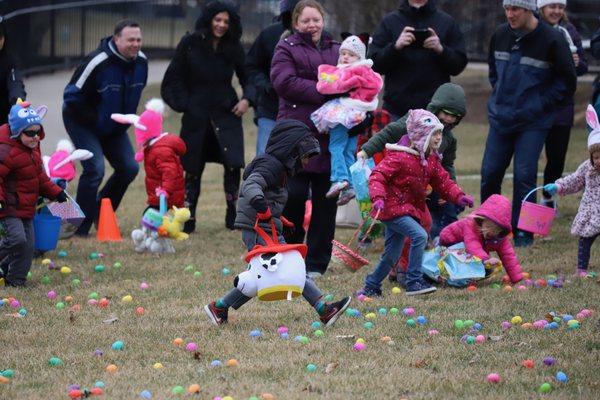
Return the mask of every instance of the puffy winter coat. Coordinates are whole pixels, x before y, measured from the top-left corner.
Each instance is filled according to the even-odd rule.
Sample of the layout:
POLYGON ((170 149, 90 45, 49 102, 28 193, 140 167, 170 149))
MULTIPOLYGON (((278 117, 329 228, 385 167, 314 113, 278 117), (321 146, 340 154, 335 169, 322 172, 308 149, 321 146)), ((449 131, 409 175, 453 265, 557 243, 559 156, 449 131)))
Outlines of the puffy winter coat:
POLYGON ((497 238, 489 239, 484 239, 475 217, 483 217, 491 220, 505 230, 505 233, 511 232, 511 204, 509 200, 500 195, 494 194, 485 201, 480 207, 467 217, 453 223, 444 228, 440 234, 440 244, 446 246, 450 246, 457 243, 464 242, 466 250, 469 254, 473 255, 485 261, 492 257, 488 254, 493 251, 497 252, 500 259, 508 275, 513 283, 520 281, 523 277, 522 270, 509 238, 505 234, 497 238))
POLYGON ((369 49, 369 56, 374 62, 374 69, 385 76, 384 103, 383 108, 397 115, 403 115, 411 109, 425 108, 437 88, 444 83, 450 82, 450 77, 460 74, 467 65, 467 59, 464 38, 457 22, 449 15, 437 9, 435 0, 430 0, 420 8, 410 7, 408 0, 402 0, 399 9, 386 15, 375 30, 372 43, 369 49), (409 46, 399 51, 395 49, 394 45, 403 30, 407 25, 418 29, 433 28, 436 32, 444 49, 440 55, 423 47, 409 46))
POLYGON ((330 171, 330 154, 328 150, 329 135, 319 133, 311 120, 310 115, 328 100, 326 96, 318 92, 316 86, 318 79, 318 66, 324 64, 337 65, 340 44, 332 39, 330 35, 324 32, 318 49, 312 41, 310 33, 296 33, 280 41, 275 50, 271 68, 271 81, 279 97, 279 104, 278 119, 294 119, 302 122, 308 126, 321 144, 321 155, 312 158, 305 169, 309 172, 323 173, 330 171))
MULTIPOLYGON (((39 147, 32 149, 24 145, 18 140, 10 139, 10 130, 7 123, 0 127, 0 202, 4 205, 0 212, 0 218, 4 217, 33 218, 39 195, 54 200, 61 193, 62 189, 51 182, 44 169, 39 147)), ((40 139, 44 139, 44 132, 42 127, 40 139)))
POLYGON ((600 172, 592 166, 590 160, 585 160, 574 173, 556 181, 558 188, 558 193, 562 196, 578 192, 584 190, 578 211, 571 228, 571 233, 576 236, 585 237, 591 237, 600 234, 600 172))
POLYGON ((385 204, 384 210, 379 215, 379 220, 388 220, 407 215, 412 217, 422 223, 423 215, 429 212, 426 205, 427 187, 429 185, 446 200, 455 203, 464 193, 460 187, 450 179, 449 174, 442 168, 438 154, 429 154, 427 166, 422 165, 419 153, 411 148, 395 145, 386 145, 388 150, 385 157, 375 168, 372 172, 369 179, 369 193, 372 201, 384 200, 385 204))
POLYGON ((232 85, 232 78, 235 73, 243 89, 243 97, 253 104, 254 99, 254 87, 249 84, 244 66, 245 60, 244 50, 240 42, 242 31, 240 19, 234 8, 227 3, 221 2, 212 2, 207 5, 196 23, 195 33, 185 35, 178 44, 174 56, 165 73, 161 87, 161 96, 168 105, 177 112, 183 112, 180 135, 187 147, 187 152, 182 158, 183 167, 188 173, 197 174, 204 162, 218 162, 230 168, 240 168, 244 166, 244 143, 242 120, 231 111, 239 100, 236 92, 232 85), (230 16, 229 30, 219 43, 217 50, 213 49, 210 25, 213 17, 220 12, 227 12, 230 16), (213 151, 208 137, 214 133, 218 143, 217 151, 213 151))
MULTIPOLYGON (((600 27, 593 35, 590 44, 590 49, 593 56, 598 60, 600 60, 600 27)), ((600 99, 600 71, 596 77, 594 81, 593 88, 594 90, 592 95, 592 99, 591 103, 595 106, 600 105, 599 101, 600 99)))
POLYGON ((114 113, 135 114, 143 90, 147 83, 148 67, 146 56, 140 51, 134 60, 126 60, 119 54, 111 37, 102 39, 97 49, 88 55, 75 71, 70 81, 65 88, 63 96, 63 114, 84 126, 91 128, 98 136, 102 136, 125 133, 127 126, 113 121, 110 116, 114 113))
POLYGON ((169 208, 173 206, 184 207, 185 187, 183 168, 181 164, 180 157, 184 155, 186 151, 185 143, 179 137, 169 134, 163 134, 144 149, 144 166, 146 175, 145 182, 147 197, 147 204, 154 207, 159 207, 159 199, 155 193, 156 189, 160 187, 166 191, 168 195, 167 202, 169 208))
POLYGON ((318 69, 318 77, 317 90, 324 95, 333 94, 348 93, 348 97, 342 97, 341 100, 342 105, 366 111, 374 111, 377 107, 378 101, 377 97, 383 85, 383 81, 380 75, 372 70, 372 60, 363 60, 351 65, 340 65, 336 66, 328 65, 320 65, 318 69))

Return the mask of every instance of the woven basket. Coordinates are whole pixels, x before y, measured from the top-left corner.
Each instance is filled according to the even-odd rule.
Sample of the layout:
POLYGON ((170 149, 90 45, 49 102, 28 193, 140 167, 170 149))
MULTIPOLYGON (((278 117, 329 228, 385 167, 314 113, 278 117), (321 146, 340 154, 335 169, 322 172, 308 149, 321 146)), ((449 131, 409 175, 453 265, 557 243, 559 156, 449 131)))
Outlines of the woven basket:
MULTIPOLYGON (((332 255, 354 272, 364 266, 369 264, 369 261, 350 247, 357 237, 363 226, 370 219, 366 218, 363 222, 356 230, 347 245, 345 245, 338 241, 334 240, 332 242, 333 247, 332 250, 332 255)), ((377 221, 379 213, 372 219, 368 229, 363 236, 363 240, 367 238, 371 230, 377 221)))

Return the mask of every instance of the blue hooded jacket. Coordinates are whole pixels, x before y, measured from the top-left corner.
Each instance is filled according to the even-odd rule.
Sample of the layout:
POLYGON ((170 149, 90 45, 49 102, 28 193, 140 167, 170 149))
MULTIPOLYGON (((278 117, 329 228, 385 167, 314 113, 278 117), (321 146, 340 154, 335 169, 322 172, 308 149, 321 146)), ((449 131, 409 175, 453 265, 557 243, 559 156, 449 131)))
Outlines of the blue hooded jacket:
POLYGON ((147 83, 148 65, 146 56, 140 51, 134 60, 128 60, 119 54, 111 37, 102 39, 97 49, 88 55, 76 70, 64 91, 63 111, 66 116, 85 126, 90 128, 99 136, 106 136, 125 132, 129 126, 112 121, 110 117, 112 113, 135 114, 143 90, 147 83))

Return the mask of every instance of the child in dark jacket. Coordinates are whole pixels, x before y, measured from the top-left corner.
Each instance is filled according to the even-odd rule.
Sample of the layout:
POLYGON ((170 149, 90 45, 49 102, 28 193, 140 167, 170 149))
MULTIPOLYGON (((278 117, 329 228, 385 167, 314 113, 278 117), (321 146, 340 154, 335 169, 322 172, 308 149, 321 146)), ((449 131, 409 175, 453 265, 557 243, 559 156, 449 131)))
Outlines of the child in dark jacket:
POLYGON ((381 296, 381 283, 398 259, 402 251, 406 236, 411 239, 406 285, 406 295, 414 295, 427 293, 437 290, 424 281, 421 269, 423 254, 427 241, 427 233, 422 226, 421 220, 428 212, 425 202, 428 184, 446 200, 459 205, 472 207, 473 203, 472 197, 465 194, 450 178, 449 174, 442 168, 439 155, 436 150, 441 143, 443 126, 434 114, 425 110, 410 110, 407 122, 407 127, 410 140, 410 147, 386 144, 388 152, 382 162, 377 165, 369 179, 369 189, 373 206, 373 214, 383 222, 386 227, 385 249, 380 261, 374 272, 366 277, 364 289, 360 293, 369 296, 381 296))
MULTIPOLYGON (((280 120, 273 129, 264 154, 256 157, 245 169, 237 206, 237 215, 234 227, 242 231, 242 239, 249 252, 256 245, 265 245, 263 239, 254 231, 256 220, 265 231, 271 234, 271 220, 273 220, 277 235, 281 244, 285 243, 282 233, 284 227, 290 228, 294 226, 281 215, 288 196, 286 185, 287 176, 295 174, 310 158, 320 153, 320 146, 306 125, 301 122, 293 120, 280 120)), ((307 276, 302 294, 319 315, 322 322, 326 325, 332 325, 349 305, 351 298, 347 297, 337 302, 331 303, 324 303, 322 293, 312 279, 307 276)), ((235 286, 223 297, 208 304, 204 308, 212 323, 218 325, 227 322, 229 307, 237 309, 251 299, 235 286)))
POLYGON ((24 286, 34 255, 34 239, 33 218, 35 213, 38 195, 62 202, 67 200, 66 193, 58 186, 52 183, 44 171, 39 144, 45 135, 41 122, 47 108, 33 109, 28 102, 19 101, 10 110, 8 124, 0 125, 0 224, 4 235, 0 240, 0 280, 4 279, 6 286, 24 286))
POLYGON ((164 104, 162 100, 154 98, 147 102, 146 109, 139 117, 134 114, 112 114, 111 118, 119 123, 128 124, 133 124, 135 128, 136 143, 138 148, 134 158, 139 162, 144 161, 145 176, 145 183, 147 195, 147 203, 149 207, 159 209, 159 195, 165 195, 168 207, 184 207, 185 185, 183 169, 180 158, 186 151, 186 146, 183 140, 176 136, 162 131, 163 125, 164 104))

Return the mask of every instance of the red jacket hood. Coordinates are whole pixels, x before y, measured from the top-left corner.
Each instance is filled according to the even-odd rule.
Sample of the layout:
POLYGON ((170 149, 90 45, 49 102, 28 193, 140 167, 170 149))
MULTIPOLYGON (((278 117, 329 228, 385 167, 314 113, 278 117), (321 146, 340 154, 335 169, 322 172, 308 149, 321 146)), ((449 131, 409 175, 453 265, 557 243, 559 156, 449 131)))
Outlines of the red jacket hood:
POLYGON ((155 148, 162 147, 170 147, 175 151, 178 156, 183 156, 186 152, 186 146, 184 142, 177 136, 167 133, 159 137, 157 141, 153 143, 151 147, 155 148))
MULTIPOLYGON (((17 143, 26 149, 30 149, 26 146, 18 139, 14 139, 10 138, 10 129, 8 123, 0 126, 0 143, 4 143, 8 144, 13 145, 17 143)), ((40 132, 39 136, 41 142, 45 137, 45 133, 44 129, 42 125, 40 125, 40 132)))
POLYGON ((473 212, 474 216, 479 216, 487 218, 491 220, 502 228, 510 232, 512 228, 511 223, 511 202, 505 197, 498 194, 494 194, 487 199, 478 209, 473 212))

